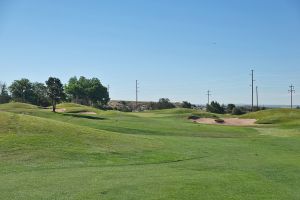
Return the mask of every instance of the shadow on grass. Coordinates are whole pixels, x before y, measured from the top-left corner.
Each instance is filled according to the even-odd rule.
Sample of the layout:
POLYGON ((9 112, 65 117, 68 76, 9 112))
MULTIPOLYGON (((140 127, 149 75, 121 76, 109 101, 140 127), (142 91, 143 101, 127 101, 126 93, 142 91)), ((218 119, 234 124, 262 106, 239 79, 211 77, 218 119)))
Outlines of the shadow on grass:
POLYGON ((106 118, 95 116, 86 115, 82 114, 78 114, 74 113, 75 114, 71 113, 58 113, 65 116, 69 116, 79 118, 91 119, 96 120, 106 120, 106 118))

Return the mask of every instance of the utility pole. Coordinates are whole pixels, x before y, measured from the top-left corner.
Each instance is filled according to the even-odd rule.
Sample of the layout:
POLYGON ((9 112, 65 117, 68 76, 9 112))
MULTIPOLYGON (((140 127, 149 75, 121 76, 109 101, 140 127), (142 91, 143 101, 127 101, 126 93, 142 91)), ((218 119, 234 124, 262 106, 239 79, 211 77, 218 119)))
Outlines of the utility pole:
POLYGON ((258 86, 256 86, 256 97, 257 109, 257 111, 259 107, 258 96, 258 86))
POLYGON ((254 70, 251 70, 251 80, 252 94, 252 100, 251 109, 253 112, 254 102, 254 90, 253 86, 254 88, 253 82, 254 84, 254 70))
POLYGON ((210 103, 210 99, 211 93, 210 92, 212 91, 208 90, 207 92, 208 102, 208 106, 210 103))
POLYGON ((138 80, 136 80, 136 110, 138 107, 138 80))
POLYGON ((287 91, 290 93, 291 101, 291 110, 293 107, 293 93, 295 93, 295 90, 293 85, 292 84, 288 87, 291 89, 287 91))

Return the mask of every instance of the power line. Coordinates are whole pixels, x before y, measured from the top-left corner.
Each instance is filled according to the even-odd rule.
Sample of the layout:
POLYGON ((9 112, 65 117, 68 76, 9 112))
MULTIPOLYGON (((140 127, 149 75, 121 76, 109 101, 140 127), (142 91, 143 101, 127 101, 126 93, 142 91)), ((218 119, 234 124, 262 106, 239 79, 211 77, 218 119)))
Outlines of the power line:
POLYGON ((291 103, 291 110, 293 107, 293 93, 295 93, 295 90, 293 85, 292 84, 288 87, 291 88, 287 91, 290 93, 291 103))
POLYGON ((207 94, 208 100, 208 104, 210 104, 210 96, 213 94, 209 93, 212 91, 208 90, 206 96, 207 94))

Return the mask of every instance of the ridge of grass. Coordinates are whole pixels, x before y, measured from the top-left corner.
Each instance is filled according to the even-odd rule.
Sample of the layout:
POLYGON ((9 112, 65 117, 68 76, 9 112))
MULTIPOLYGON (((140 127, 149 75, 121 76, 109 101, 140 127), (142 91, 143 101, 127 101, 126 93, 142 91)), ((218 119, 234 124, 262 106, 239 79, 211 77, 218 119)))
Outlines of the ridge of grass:
MULTIPOLYGON (((298 112, 278 109, 246 114, 242 117, 263 120, 271 120, 273 126, 243 127, 206 125, 194 123, 188 120, 188 116, 197 114, 203 116, 209 113, 187 109, 179 109, 152 111, 137 113, 124 113, 116 111, 102 111, 94 108, 73 104, 61 104, 57 108, 66 108, 67 113, 53 113, 48 109, 42 109, 31 105, 16 103, 0 104, 0 180, 0 199, 102 199, 106 200, 113 199, 135 200, 146 199, 170 199, 174 200, 205 199, 222 200, 227 199, 242 200, 262 199, 295 200, 300 199, 300 159, 300 134, 298 112), (97 115, 83 115, 73 112, 78 110, 93 111, 97 115)), ((228 115, 217 115, 221 117, 228 117, 228 115)))

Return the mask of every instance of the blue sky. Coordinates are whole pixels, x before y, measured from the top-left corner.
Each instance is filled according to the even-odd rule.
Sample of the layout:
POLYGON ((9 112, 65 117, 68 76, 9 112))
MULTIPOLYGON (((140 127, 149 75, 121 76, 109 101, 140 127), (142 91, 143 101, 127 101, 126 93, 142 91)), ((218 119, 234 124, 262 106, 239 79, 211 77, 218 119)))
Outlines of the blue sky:
POLYGON ((72 0, 67 1, 57 0, 0 0, 0 80, 10 84, 13 80, 25 77, 33 81, 43 82, 50 76, 59 77, 65 84, 71 76, 99 77, 104 85, 110 85, 111 98, 131 100, 135 99, 135 79, 140 81, 140 100, 157 100, 161 97, 167 97, 174 101, 188 100, 194 103, 206 103, 206 90, 212 90, 212 99, 224 103, 251 103, 250 70, 255 69, 255 83, 259 88, 260 104, 289 104, 288 87, 292 82, 296 88, 295 103, 300 104, 300 58, 300 3, 296 0, 250 0, 246 1, 234 0, 219 1, 211 0, 204 1, 198 0, 99 0, 72 0))

